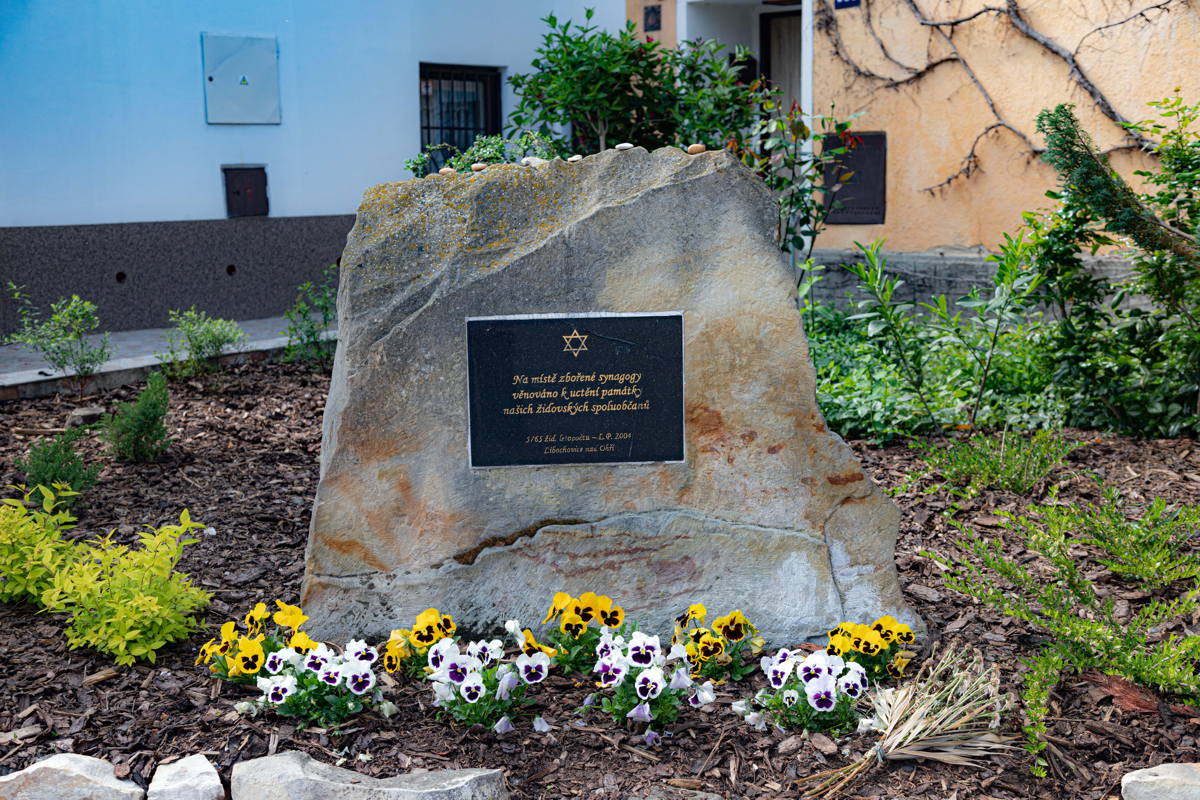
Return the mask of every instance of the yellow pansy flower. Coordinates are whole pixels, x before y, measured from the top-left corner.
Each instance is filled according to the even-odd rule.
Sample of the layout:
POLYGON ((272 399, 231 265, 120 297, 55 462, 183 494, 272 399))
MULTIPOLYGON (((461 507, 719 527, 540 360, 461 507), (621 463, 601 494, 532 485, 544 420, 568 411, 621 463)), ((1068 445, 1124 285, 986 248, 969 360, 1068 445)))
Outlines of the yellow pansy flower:
POLYGON ((287 645, 298 653, 304 655, 317 647, 318 643, 310 638, 308 634, 299 630, 291 636, 287 645))
POLYGON ((604 626, 610 628, 618 628, 624 623, 624 611, 622 607, 611 605, 610 601, 610 606, 599 611, 599 622, 604 626))
POLYGON ((583 620, 580 616, 574 613, 564 613, 560 619, 560 631, 574 639, 578 639, 584 632, 588 626, 587 622, 583 620))
POLYGON ((584 593, 569 606, 568 611, 579 617, 581 621, 585 624, 596 618, 601 599, 594 593, 589 591, 584 593))
POLYGON ((689 622, 695 621, 702 625, 706 622, 707 609, 702 603, 696 603, 689 606, 685 612, 676 619, 677 624, 682 627, 686 627, 689 622))
POLYGON ((273 614, 273 620, 278 626, 288 628, 292 630, 293 634, 297 632, 301 625, 309 619, 303 612, 300 607, 287 604, 279 600, 274 601, 280 610, 273 614))
POLYGON ((897 642, 904 644, 912 644, 915 640, 915 636, 910 626, 903 624, 898 624, 895 628, 895 637, 897 642))
POLYGON ((194 662, 194 666, 204 663, 207 664, 211 659, 218 644, 215 638, 205 643, 200 649, 198 654, 194 662))
POLYGON ((259 602, 245 615, 244 622, 247 630, 251 636, 257 635, 261 630, 263 620, 267 619, 268 614, 265 602, 259 602))
POLYGON ((560 591, 554 594, 550 607, 545 618, 541 624, 545 624, 556 617, 570 604, 574 602, 574 598, 570 594, 560 591))
POLYGON ((213 650, 213 654, 224 656, 229 654, 237 640, 238 636, 236 629, 236 623, 233 621, 228 621, 222 625, 220 631, 221 639, 220 643, 213 650))
POLYGON ((865 626, 860 626, 854 633, 854 637, 851 642, 854 649, 867 655, 875 655, 882 651, 886 645, 883 640, 877 632, 865 626))
POLYGON ((443 638, 442 615, 434 608, 430 608, 417 615, 414 626, 410 634, 410 640, 419 650, 423 650, 443 638))
POLYGON ((904 677, 906 669, 911 659, 897 656, 886 667, 888 674, 894 678, 898 679, 904 677))
POLYGON ((697 643, 697 655, 700 660, 709 660, 718 657, 724 653, 725 643, 723 639, 710 633, 706 633, 697 643))
POLYGON ((542 644, 536 641, 530 629, 527 628, 523 630, 523 639, 521 649, 524 654, 531 657, 540 652, 545 653, 548 657, 552 658, 556 656, 558 651, 554 648, 542 644))
POLYGON ((263 666, 265 655, 261 644, 256 638, 240 637, 238 641, 238 649, 234 661, 238 674, 256 674, 263 666))
POLYGON ((852 642, 850 638, 844 634, 840 634, 830 638, 826 648, 826 654, 833 656, 842 656, 852 648, 852 642))
POLYGON ((844 635, 848 635, 854 624, 847 622, 842 622, 828 631, 828 636, 830 639, 844 635))
POLYGON ((729 642, 740 642, 756 630, 740 609, 729 612, 724 616, 717 618, 713 624, 713 630, 729 642))

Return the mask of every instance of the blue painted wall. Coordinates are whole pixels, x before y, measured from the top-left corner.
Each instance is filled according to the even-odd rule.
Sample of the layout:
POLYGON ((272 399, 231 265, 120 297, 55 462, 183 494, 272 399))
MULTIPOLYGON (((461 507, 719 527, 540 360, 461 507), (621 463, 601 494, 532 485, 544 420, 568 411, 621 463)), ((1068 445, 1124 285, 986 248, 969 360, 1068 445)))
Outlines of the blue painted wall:
MULTIPOLYGON (((210 219, 225 217, 222 163, 267 164, 272 217, 353 213, 366 186, 410 177, 402 163, 419 149, 418 64, 423 61, 498 66, 508 74, 526 70, 546 26, 538 20, 549 13, 582 21, 585 6, 596 7, 595 23, 614 30, 624 24, 625 0, 346 0, 336 3, 317 0, 0 0, 0 227, 210 219), (200 32, 278 36, 282 125, 208 125, 205 121, 200 32)), ((507 88, 501 113, 506 116, 514 99, 507 88)))

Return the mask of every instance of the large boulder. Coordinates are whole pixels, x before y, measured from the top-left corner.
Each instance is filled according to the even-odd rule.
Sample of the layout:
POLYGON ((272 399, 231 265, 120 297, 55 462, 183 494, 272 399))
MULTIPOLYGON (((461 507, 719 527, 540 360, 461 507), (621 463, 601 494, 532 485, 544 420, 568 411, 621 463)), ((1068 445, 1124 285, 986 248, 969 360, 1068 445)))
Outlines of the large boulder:
POLYGON ((727 151, 690 156, 674 148, 636 149, 535 166, 494 165, 481 172, 378 185, 367 191, 343 256, 338 302, 339 343, 324 420, 321 472, 308 548, 303 600, 314 636, 381 634, 434 605, 473 629, 495 628, 511 617, 537 622, 554 591, 608 593, 645 627, 669 634, 672 618, 693 601, 719 611, 741 607, 772 642, 815 636, 841 620, 870 621, 885 613, 916 623, 901 598, 893 559, 899 512, 863 472, 848 446, 827 429, 815 402, 815 378, 794 297, 794 274, 773 240, 778 211, 766 187, 727 151), (473 468, 468 463, 464 318, 475 316, 591 312, 650 312, 684 311, 685 463, 473 468))

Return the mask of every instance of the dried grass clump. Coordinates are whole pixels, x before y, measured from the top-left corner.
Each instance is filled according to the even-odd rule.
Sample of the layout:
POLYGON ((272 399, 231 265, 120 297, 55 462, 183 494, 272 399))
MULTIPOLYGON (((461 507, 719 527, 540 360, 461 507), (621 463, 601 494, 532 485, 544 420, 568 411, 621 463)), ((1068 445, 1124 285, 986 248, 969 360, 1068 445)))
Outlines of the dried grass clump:
POLYGON ((798 783, 820 782, 806 792, 805 797, 834 798, 858 776, 876 764, 911 759, 927 759, 955 765, 982 767, 981 760, 1015 748, 1007 742, 1012 739, 997 732, 1007 696, 1000 691, 998 670, 994 664, 985 664, 978 650, 952 644, 944 647, 936 659, 929 659, 913 679, 897 687, 878 690, 870 696, 877 712, 869 728, 882 732, 882 738, 857 761, 841 768, 825 771, 799 779, 798 783))

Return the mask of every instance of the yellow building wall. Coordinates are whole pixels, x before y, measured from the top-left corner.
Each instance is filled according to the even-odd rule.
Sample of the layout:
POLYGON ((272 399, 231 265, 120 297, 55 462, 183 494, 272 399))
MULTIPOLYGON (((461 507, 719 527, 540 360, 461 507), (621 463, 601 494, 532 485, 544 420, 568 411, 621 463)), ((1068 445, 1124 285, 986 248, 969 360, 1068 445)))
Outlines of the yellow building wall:
MULTIPOLYGON (((924 191, 958 172, 978 135, 1001 117, 1041 147, 1034 123, 1038 111, 1062 102, 1076 102, 1079 115, 1102 149, 1128 143, 1115 123, 1102 114, 1062 60, 1017 30, 1003 14, 987 12, 954 27, 950 41, 916 19, 907 0, 863 0, 862 7, 834 11, 832 0, 815 0, 817 13, 813 64, 815 112, 823 113, 834 103, 839 117, 862 111, 854 128, 888 134, 886 224, 831 226, 818 238, 819 247, 838 247, 882 237, 890 250, 919 251, 948 246, 994 246, 1022 224, 1021 211, 1051 206, 1044 193, 1056 186, 1056 176, 1012 130, 996 129, 981 138, 976 146, 979 168, 939 189, 924 191), (963 60, 943 62, 916 79, 890 86, 912 75, 898 64, 917 68, 956 54, 963 60), (882 79, 857 74, 847 60, 882 79), (971 73, 992 99, 993 112, 971 73)), ((1188 102, 1200 102, 1200 3, 1181 0, 1164 4, 1150 0, 1019 0, 1029 25, 1075 54, 1080 67, 1118 112, 1133 121, 1153 116, 1145 102, 1167 96, 1178 86, 1188 102), (1139 9, 1165 7, 1137 17, 1139 9), (1101 31, 1100 26, 1128 19, 1101 31)), ((915 0, 929 20, 964 18, 988 5, 1004 6, 997 0, 915 0)), ((1137 150, 1118 150, 1111 155, 1113 165, 1127 176, 1153 162, 1137 150)))
POLYGON ((665 47, 674 48, 677 43, 676 0, 625 0, 626 8, 626 18, 635 24, 637 37, 642 40, 652 39, 659 42, 665 47), (648 32, 643 29, 646 6, 659 6, 661 17, 661 30, 648 32))

